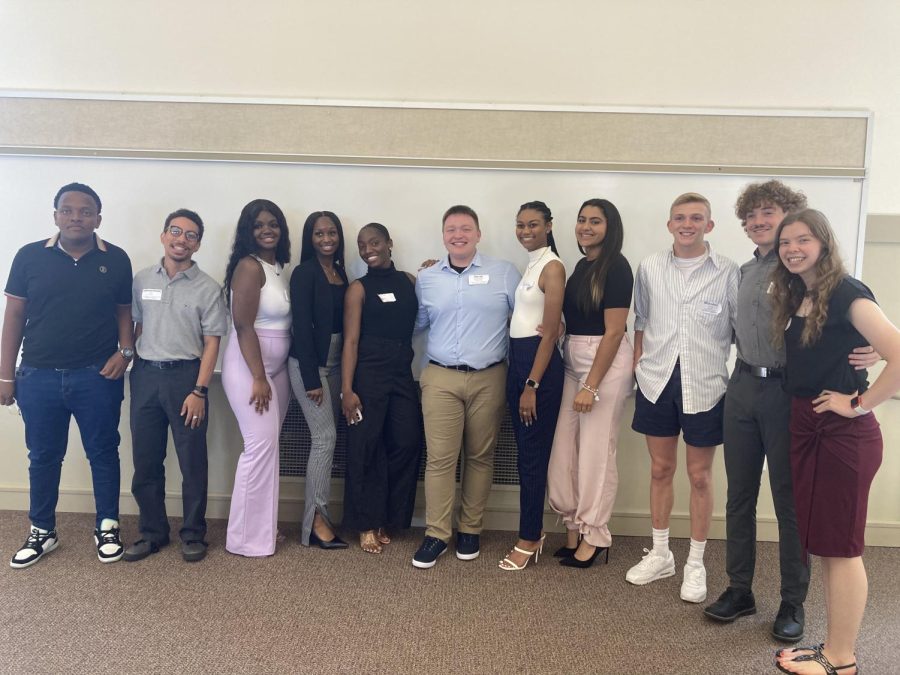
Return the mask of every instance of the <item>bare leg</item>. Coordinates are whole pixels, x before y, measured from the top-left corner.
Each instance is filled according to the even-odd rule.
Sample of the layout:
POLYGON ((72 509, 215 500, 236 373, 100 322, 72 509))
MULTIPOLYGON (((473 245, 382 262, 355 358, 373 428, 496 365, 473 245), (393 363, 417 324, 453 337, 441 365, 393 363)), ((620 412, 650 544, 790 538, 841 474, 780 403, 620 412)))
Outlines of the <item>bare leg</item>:
POLYGON ((710 526, 713 507, 712 468, 715 446, 699 448, 691 445, 686 445, 687 470, 691 485, 690 498, 691 536, 695 541, 701 542, 706 540, 710 526))
MULTIPOLYGON (((823 655, 835 666, 841 666, 855 662, 855 645, 867 600, 868 584, 862 557, 853 558, 821 558, 825 588, 827 616, 827 635, 823 655)), ((800 662, 792 660, 800 654, 808 653, 807 650, 785 650, 778 659, 781 666, 791 672, 803 675, 807 673, 821 675, 822 666, 810 661, 800 662)), ((855 674, 856 669, 849 669, 840 673, 851 675, 855 674)))
POLYGON ((322 541, 327 542, 333 539, 335 535, 333 531, 329 526, 326 520, 317 511, 314 517, 312 530, 322 541))
POLYGON ((578 530, 567 529, 567 536, 566 547, 569 548, 574 549, 578 547, 580 538, 580 534, 578 530))
MULTIPOLYGON (((528 559, 533 557, 533 556, 521 553, 513 549, 506 556, 506 558, 519 567, 527 564, 528 559)), ((514 547, 527 551, 537 551, 541 548, 542 540, 534 541, 519 539, 514 547)))
POLYGON ((646 440, 651 459, 651 475, 650 502, 652 527, 656 529, 665 529, 669 527, 669 520, 674 501, 673 484, 673 478, 677 464, 677 447, 678 437, 658 437, 647 435, 646 440))

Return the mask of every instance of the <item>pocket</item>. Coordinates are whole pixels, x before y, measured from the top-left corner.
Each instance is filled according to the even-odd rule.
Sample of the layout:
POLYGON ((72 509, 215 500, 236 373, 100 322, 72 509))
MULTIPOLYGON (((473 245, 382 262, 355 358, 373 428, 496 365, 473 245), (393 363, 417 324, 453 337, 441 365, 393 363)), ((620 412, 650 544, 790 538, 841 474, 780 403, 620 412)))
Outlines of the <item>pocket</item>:
POLYGON ((16 368, 15 374, 15 378, 17 381, 26 379, 38 369, 36 368, 24 365, 21 365, 16 368))

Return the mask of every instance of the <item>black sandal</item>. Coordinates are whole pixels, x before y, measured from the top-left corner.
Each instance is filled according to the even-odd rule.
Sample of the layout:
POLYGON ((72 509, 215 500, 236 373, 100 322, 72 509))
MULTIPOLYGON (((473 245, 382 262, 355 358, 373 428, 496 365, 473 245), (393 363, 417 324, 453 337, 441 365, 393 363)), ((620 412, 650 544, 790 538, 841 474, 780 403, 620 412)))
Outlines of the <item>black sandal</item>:
MULTIPOLYGON (((824 655, 819 646, 807 648, 814 651, 810 654, 805 654, 790 660, 798 662, 814 661, 823 667, 825 675, 838 675, 838 671, 850 668, 855 666, 857 675, 861 672, 856 662, 840 666, 834 666, 824 655)), ((787 673, 793 673, 783 667, 776 661, 776 667, 781 671, 787 673)))
POLYGON ((819 643, 818 645, 814 645, 803 647, 786 647, 776 650, 775 655, 776 659, 781 658, 787 652, 795 652, 810 651, 815 653, 820 652, 824 649, 824 643, 819 643))

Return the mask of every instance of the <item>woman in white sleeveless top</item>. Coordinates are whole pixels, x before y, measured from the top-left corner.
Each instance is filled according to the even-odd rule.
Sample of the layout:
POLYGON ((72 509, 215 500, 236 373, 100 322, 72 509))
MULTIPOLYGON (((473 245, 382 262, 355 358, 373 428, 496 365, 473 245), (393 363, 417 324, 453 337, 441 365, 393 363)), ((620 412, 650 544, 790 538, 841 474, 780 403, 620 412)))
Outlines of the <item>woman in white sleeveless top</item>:
POLYGON ((244 440, 244 450, 240 456, 235 476, 227 533, 226 548, 229 552, 251 557, 272 555, 275 551, 279 493, 279 436, 290 398, 287 358, 290 345, 291 310, 285 266, 290 258, 289 234, 284 214, 278 206, 267 200, 257 199, 246 205, 239 218, 232 252, 227 267, 224 287, 231 311, 233 328, 223 355, 222 380, 226 395, 238 421, 244 440))

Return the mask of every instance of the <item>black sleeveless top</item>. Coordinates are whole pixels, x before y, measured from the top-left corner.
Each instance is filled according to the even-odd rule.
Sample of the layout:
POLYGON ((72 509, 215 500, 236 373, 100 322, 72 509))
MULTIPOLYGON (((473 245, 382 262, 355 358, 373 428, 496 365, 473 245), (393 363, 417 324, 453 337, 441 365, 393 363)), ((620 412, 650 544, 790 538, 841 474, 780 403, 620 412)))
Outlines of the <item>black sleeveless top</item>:
POLYGON ((369 268, 366 274, 359 279, 365 291, 365 297, 362 309, 361 322, 361 339, 368 336, 410 342, 418 309, 418 302, 414 285, 405 272, 397 271, 392 263, 390 268, 384 269, 369 268))

